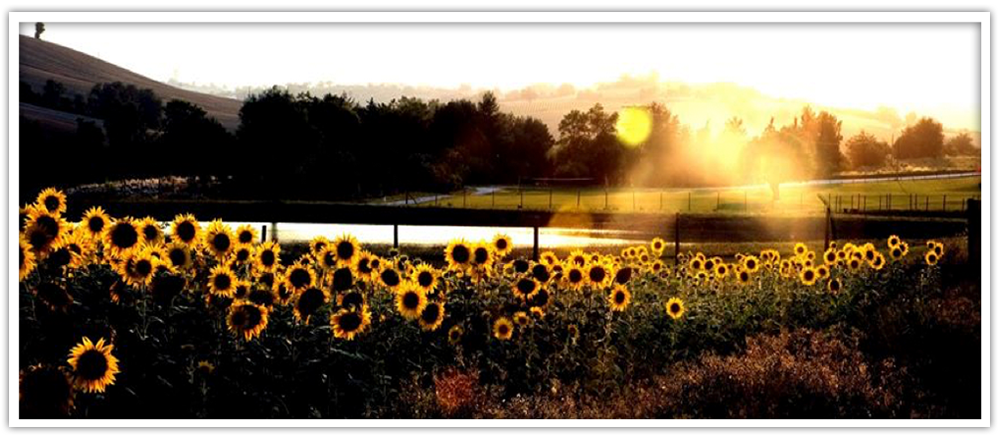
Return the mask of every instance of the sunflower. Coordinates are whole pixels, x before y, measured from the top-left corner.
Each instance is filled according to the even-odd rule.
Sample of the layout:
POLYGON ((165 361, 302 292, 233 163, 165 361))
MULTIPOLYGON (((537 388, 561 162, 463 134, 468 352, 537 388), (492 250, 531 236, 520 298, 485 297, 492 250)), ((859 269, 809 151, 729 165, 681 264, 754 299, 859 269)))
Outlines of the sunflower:
POLYGON ((174 219, 171 226, 171 241, 178 242, 193 246, 199 242, 202 233, 200 225, 194 216, 190 214, 179 214, 174 219))
POLYGON ((236 242, 240 245, 246 246, 250 246, 256 243, 258 238, 256 229, 250 225, 245 224, 238 227, 236 231, 236 242))
POLYGON ((715 268, 715 275, 717 279, 725 279, 729 272, 729 265, 724 263, 720 263, 715 268))
POLYGON ((244 266, 253 263, 253 258, 254 250, 251 246, 239 244, 236 244, 232 253, 229 259, 231 263, 241 266, 244 266))
POLYGON ((235 282, 234 292, 233 293, 233 298, 239 300, 247 299, 250 292, 251 284, 248 280, 238 279, 235 282))
POLYGON ((226 320, 227 326, 231 332, 237 336, 243 336, 246 341, 251 341, 254 337, 258 337, 267 326, 268 322, 268 308, 248 301, 236 301, 230 306, 228 315, 226 320))
POLYGON ((148 286, 152 279, 155 273, 154 269, 158 259, 152 256, 147 248, 129 255, 130 256, 122 262, 123 271, 122 269, 123 280, 133 287, 148 286))
POLYGON ((26 225, 23 233, 28 242, 37 256, 44 256, 69 232, 70 228, 60 216, 49 212, 42 207, 33 206, 28 208, 26 225))
POLYGON ((512 288, 513 293, 520 299, 524 300, 531 296, 535 295, 542 285, 536 280, 530 277, 522 277, 513 283, 512 288))
POLYGON ((587 282, 590 283, 590 286, 596 289, 603 289, 611 285, 612 280, 611 277, 611 271, 605 266, 598 264, 589 266, 586 271, 587 277, 587 282))
POLYGON ((206 228, 203 239, 204 247, 217 258, 221 259, 227 256, 235 247, 235 239, 232 231, 230 227, 226 225, 220 220, 216 219, 211 222, 206 228))
POLYGON ((253 260, 255 270, 262 273, 267 272, 273 272, 280 264, 280 244, 268 241, 257 244, 254 251, 253 260))
POLYGON ((909 246, 906 242, 901 242, 898 248, 902 250, 903 256, 907 255, 908 254, 909 246))
POLYGON ((852 270, 856 270, 860 268, 863 263, 863 259, 861 258, 857 258, 853 257, 848 260, 848 267, 852 270))
POLYGON ((541 253, 539 257, 539 261, 540 261, 547 265, 552 266, 558 264, 559 260, 556 254, 552 251, 546 251, 541 253))
POLYGON ((109 217, 103 209, 99 207, 92 207, 84 213, 80 223, 84 228, 89 238, 93 239, 97 239, 103 236, 104 229, 112 222, 109 217))
POLYGON ((804 243, 800 242, 794 245, 794 252, 796 256, 804 256, 808 250, 808 248, 804 243))
POLYGON ((166 259, 170 262, 173 267, 183 270, 189 268, 192 263, 192 257, 190 247, 181 242, 172 242, 165 248, 166 259))
POLYGON ((287 288, 290 293, 294 295, 302 292, 314 285, 316 278, 315 273, 311 267, 297 263, 286 269, 284 280, 287 288))
POLYGON ((543 263, 536 263, 532 265, 530 271, 530 276, 536 280, 540 283, 544 284, 548 282, 552 279, 552 274, 550 270, 549 266, 543 263))
POLYGON ((523 311, 516 311, 513 316, 513 321, 516 325, 520 327, 525 327, 531 324, 531 318, 527 312, 523 311))
POLYGON ((880 270, 884 267, 885 261, 885 257, 881 253, 877 253, 869 264, 871 268, 875 269, 876 271, 880 270))
POLYGON ((38 196, 35 203, 38 206, 43 208, 49 212, 54 214, 59 215, 65 212, 67 206, 66 201, 66 196, 63 192, 50 187, 41 191, 38 196))
POLYGON ((832 278, 828 281, 827 286, 830 292, 835 294, 839 292, 842 287, 842 283, 840 278, 832 278))
POLYGON ((738 281, 742 284, 748 284, 751 280, 751 274, 748 272, 744 270, 737 270, 736 273, 736 277, 738 281))
POLYGON ((378 273, 378 281, 382 286, 391 291, 395 291, 402 288, 403 280, 399 272, 395 268, 388 264, 384 264, 381 260, 372 260, 374 261, 380 261, 378 273))
POLYGON ((318 257, 326 248, 330 246, 330 240, 327 240, 326 237, 315 237, 309 243, 309 252, 318 257))
POLYGON ((581 267, 587 264, 589 259, 588 255, 581 250, 577 249, 577 250, 572 251, 568 258, 569 264, 574 264, 581 267))
POLYGON ((499 233, 494 236, 494 237, 491 243, 492 253, 501 258, 507 255, 511 252, 512 248, 512 243, 510 238, 507 234, 499 233))
POLYGON ((411 281, 402 281, 399 285, 395 300, 396 308, 399 313, 407 320, 412 320, 420 318, 421 314, 428 303, 427 298, 416 284, 411 281))
POLYGON ((658 256, 662 255, 666 247, 665 242, 662 238, 656 237, 651 240, 650 247, 653 253, 658 256))
POLYGON ((451 327, 448 332, 448 340, 450 344, 454 345, 458 344, 461 340, 464 333, 463 329, 460 325, 456 324, 451 327))
POLYGON ((830 275, 830 267, 825 264, 820 264, 822 265, 815 266, 816 274, 819 279, 827 279, 830 275))
POLYGON ((461 239, 457 239, 450 242, 446 248, 445 253, 445 259, 448 264, 449 269, 464 271, 468 266, 472 259, 472 250, 469 244, 461 239))
POLYGON ((338 267, 338 263, 336 257, 336 251, 332 247, 328 246, 321 250, 316 257, 321 268, 326 270, 330 270, 338 267))
POLYGON ((565 283, 571 288, 575 290, 581 290, 586 283, 586 277, 584 268, 576 265, 571 265, 566 271, 565 275, 563 278, 565 283))
POLYGON ((361 250, 360 246, 357 240, 354 236, 347 234, 342 234, 329 245, 335 252, 335 257, 338 263, 349 266, 357 259, 360 254, 361 250))
POLYGON ((804 285, 810 286, 814 284, 818 278, 817 272, 814 268, 808 267, 801 271, 799 277, 801 281, 804 285))
POLYGON ((247 296, 247 300, 250 302, 270 309, 278 300, 276 292, 270 288, 259 288, 257 289, 253 289, 247 296))
POLYGON ((676 320, 680 319, 683 315, 685 311, 684 304, 682 300, 676 297, 672 297, 667 301, 665 306, 667 314, 673 319, 676 320))
POLYGON ((89 338, 84 337, 82 341, 71 349, 68 363, 72 368, 75 387, 87 393, 103 393, 108 385, 114 384, 115 376, 119 371, 118 366, 118 359, 112 355, 113 345, 105 345, 104 339, 100 338, 96 345, 89 338))
POLYGON ((937 242, 936 242, 933 251, 937 254, 939 258, 943 256, 944 252, 944 247, 943 243, 937 242))
POLYGON ((517 259, 509 263, 515 273, 526 273, 530 268, 530 264, 528 261, 521 259, 517 259))
POLYGON ((429 293, 437 287, 439 280, 438 272, 431 266, 425 263, 418 264, 412 273, 412 281, 414 281, 425 294, 429 293))
POLYGON ((158 222, 153 217, 146 217, 136 222, 142 237, 142 243, 155 244, 162 243, 164 240, 164 235, 158 222))
POLYGON ((225 265, 220 264, 211 269, 208 279, 209 291, 212 295, 227 297, 232 297, 235 292, 237 279, 231 270, 225 265))
POLYGON ((425 331, 433 331, 440 327, 445 317, 445 313, 444 304, 439 302, 428 302, 419 316, 419 326, 425 331))
POLYGON ((924 259, 927 265, 932 266, 936 266, 939 261, 939 257, 937 253, 932 250, 930 250, 925 253, 924 259))
POLYGON ((301 321, 308 325, 311 316, 316 313, 319 309, 329 301, 327 293, 320 289, 315 287, 310 287, 300 293, 293 298, 293 313, 297 321, 301 321))
POLYGON ((897 247, 901 241, 899 237, 896 235, 892 235, 888 238, 887 243, 890 248, 897 247))
POLYGON ((900 246, 895 246, 890 249, 890 255, 893 260, 900 260, 903 256, 904 255, 902 250, 900 246))
POLYGON ((64 368, 48 365, 36 364, 19 373, 19 414, 21 418, 62 418, 68 416, 74 405, 74 390, 71 377, 64 368))
POLYGON ((358 334, 363 333, 370 324, 371 320, 371 314, 367 306, 343 308, 330 316, 330 325, 335 337, 339 339, 353 340, 358 334))
POLYGON ((480 242, 471 246, 472 252, 471 264, 473 268, 487 267, 492 266, 494 256, 491 247, 484 242, 480 242))
POLYGON ((824 252, 823 256, 823 260, 826 265, 831 265, 831 266, 836 264, 838 260, 838 251, 834 248, 829 248, 824 252))
POLYGON ((494 337, 501 340, 508 340, 512 337, 514 326, 513 322, 508 317, 500 317, 494 321, 492 328, 494 337))
POLYGON ((36 265, 35 260, 35 255, 31 248, 30 244, 25 239, 23 235, 19 235, 19 281, 23 281, 34 269, 36 265))
POLYGON ((704 263, 703 259, 698 258, 694 258, 689 261, 688 266, 691 271, 696 272, 702 270, 704 263))
POLYGON ((551 298, 548 288, 544 287, 541 287, 532 295, 527 298, 529 306, 533 306, 544 307, 548 306, 551 298))
POLYGON ((613 279, 615 284, 623 285, 628 283, 631 279, 633 275, 633 268, 629 266, 621 266, 616 269, 614 275, 613 279))
POLYGON ((609 295, 608 300, 612 310, 618 312, 624 311, 629 304, 631 299, 631 295, 628 289, 623 285, 617 285, 616 284, 609 295))
POLYGON ((371 264, 375 257, 370 253, 362 250, 352 266, 355 276, 362 280, 369 281, 373 280, 374 274, 375 274, 374 269, 371 264))

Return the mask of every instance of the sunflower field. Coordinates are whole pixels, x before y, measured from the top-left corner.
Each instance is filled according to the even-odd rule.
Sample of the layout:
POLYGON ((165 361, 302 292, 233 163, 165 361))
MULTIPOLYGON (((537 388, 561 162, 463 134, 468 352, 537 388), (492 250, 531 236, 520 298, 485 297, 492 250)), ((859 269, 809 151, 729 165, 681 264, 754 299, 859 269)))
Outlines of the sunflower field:
POLYGON ((978 289, 955 273, 957 251, 936 239, 913 244, 894 236, 877 243, 832 243, 828 249, 811 249, 804 244, 722 257, 693 252, 665 259, 663 239, 608 254, 581 251, 541 253, 538 262, 516 257, 510 238, 500 233, 490 242, 451 241, 443 251, 443 265, 391 250, 379 256, 350 236, 317 237, 301 248, 260 241, 255 229, 181 215, 165 224, 151 218, 115 218, 96 206, 77 219, 65 219, 66 195, 50 188, 22 210, 19 244, 20 417, 25 418, 280 418, 473 417, 951 417, 978 410, 978 371, 958 371, 978 363, 978 289))

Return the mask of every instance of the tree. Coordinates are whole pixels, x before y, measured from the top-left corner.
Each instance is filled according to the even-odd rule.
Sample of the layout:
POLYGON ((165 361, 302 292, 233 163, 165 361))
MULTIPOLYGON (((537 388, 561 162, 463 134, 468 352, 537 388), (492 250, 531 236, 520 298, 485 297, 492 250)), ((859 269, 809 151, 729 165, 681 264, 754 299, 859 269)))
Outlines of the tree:
POLYGON ((162 113, 162 101, 149 89, 139 89, 133 85, 126 85, 120 82, 97 84, 92 88, 88 102, 88 106, 92 115, 105 121, 105 129, 110 147, 114 149, 131 149, 148 141, 152 130, 158 130, 162 113))
POLYGON ((35 25, 35 29, 34 38, 39 39, 40 39, 41 34, 45 31, 45 27, 44 23, 38 21, 35 25))
POLYGON ((894 156, 898 159, 933 157, 941 157, 943 153, 944 139, 942 124, 930 118, 922 118, 913 125, 907 126, 893 145, 894 156))
POLYGON ((955 136, 948 140, 944 147, 945 154, 954 156, 963 155, 977 155, 980 153, 979 149, 974 145, 972 136, 967 131, 955 136))
POLYGON ((840 143, 842 139, 841 130, 842 122, 834 116, 826 111, 823 111, 816 117, 814 126, 815 134, 809 137, 813 139, 815 155, 816 169, 821 176, 828 176, 842 169, 845 161, 844 156, 840 150, 840 143))
POLYGON ((320 190, 304 184, 306 165, 316 161, 321 135, 309 123, 305 107, 286 90, 273 87, 265 91, 248 97, 240 109, 240 123, 236 134, 240 144, 240 153, 243 163, 236 177, 244 182, 246 186, 262 192, 268 196, 274 197, 292 188, 297 188, 300 194, 320 190), (267 154, 267 166, 254 169, 248 167, 248 159, 267 154))
POLYGON ((862 167, 880 167, 884 165, 890 153, 890 148, 887 142, 881 141, 874 136, 862 130, 861 132, 849 139, 846 143, 847 156, 853 169, 858 169, 862 167))
POLYGON ((65 89, 64 85, 51 79, 48 79, 43 87, 42 102, 46 107, 54 109, 59 109, 63 93, 65 93, 65 89))
POLYGON ((234 167, 241 158, 234 149, 231 136, 215 118, 210 118, 203 109, 186 101, 172 100, 164 106, 163 130, 159 140, 162 150, 170 152, 163 157, 164 171, 168 174, 188 175, 206 177, 212 175, 225 175, 234 171, 234 167))

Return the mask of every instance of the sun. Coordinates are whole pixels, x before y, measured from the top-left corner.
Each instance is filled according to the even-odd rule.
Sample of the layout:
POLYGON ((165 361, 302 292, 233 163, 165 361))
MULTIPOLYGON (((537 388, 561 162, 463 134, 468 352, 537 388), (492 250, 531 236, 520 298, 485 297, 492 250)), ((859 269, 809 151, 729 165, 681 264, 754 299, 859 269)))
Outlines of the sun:
POLYGON ((647 108, 640 107, 626 107, 619 110, 616 126, 616 130, 619 140, 628 147, 633 148, 643 143, 650 135, 652 128, 652 116, 647 108))

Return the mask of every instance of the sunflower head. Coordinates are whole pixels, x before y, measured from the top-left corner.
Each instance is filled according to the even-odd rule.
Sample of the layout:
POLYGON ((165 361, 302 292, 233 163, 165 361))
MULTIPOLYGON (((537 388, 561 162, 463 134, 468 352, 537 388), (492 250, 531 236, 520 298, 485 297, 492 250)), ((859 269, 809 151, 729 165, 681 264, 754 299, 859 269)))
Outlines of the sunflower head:
POLYGON ((84 337, 82 341, 71 349, 68 362, 72 369, 72 374, 76 388, 86 393, 103 393, 108 385, 114 384, 115 376, 119 371, 118 366, 118 359, 112 355, 113 345, 105 345, 105 340, 101 337, 95 345, 89 338, 84 337))
POLYGON ((236 240, 237 244, 248 247, 254 245, 257 241, 258 238, 256 229, 250 225, 245 224, 238 227, 236 231, 236 240))
POLYGON ((199 242, 202 233, 200 224, 194 216, 190 214, 179 214, 174 219, 171 226, 171 241, 183 243, 192 246, 199 242))
POLYGON ((380 268, 378 272, 378 281, 382 286, 391 291, 395 291, 402 288, 403 279, 398 270, 388 264, 379 263, 380 268))
POLYGON ((439 302, 428 302, 420 314, 419 319, 419 326, 425 331, 433 331, 439 328, 444 319, 445 315, 444 304, 439 302))
POLYGON ((361 279, 367 281, 371 281, 375 274, 372 263, 375 259, 373 255, 366 251, 362 251, 352 266, 353 269, 356 276, 361 279))
POLYGON ((315 282, 316 275, 311 266, 296 263, 286 269, 284 280, 287 288, 292 294, 298 294, 313 286, 315 282))
POLYGON ((449 329, 448 334, 448 340, 450 344, 455 345, 461 342, 464 331, 460 325, 456 324, 449 329))
POLYGON ((835 294, 839 292, 842 287, 842 283, 840 278, 832 278, 828 281, 827 286, 830 292, 835 294))
POLYGON ((255 269, 261 272, 271 272, 277 268, 280 264, 280 246, 278 243, 269 241, 258 244, 255 249, 254 258, 255 269))
POLYGON ((483 267, 492 265, 494 257, 491 247, 484 242, 480 242, 472 246, 472 250, 471 265, 474 267, 483 267))
POLYGON ((331 243, 330 247, 334 250, 334 254, 337 262, 343 265, 350 266, 359 256, 361 252, 360 246, 357 240, 354 236, 347 234, 343 234, 331 243))
POLYGON ((683 315, 685 311, 684 304, 682 300, 676 297, 672 297, 667 301, 665 306, 667 314, 673 319, 676 320, 680 319, 683 315))
POLYGON ((559 260, 556 254, 552 251, 546 251, 541 253, 538 260, 549 266, 553 266, 559 263, 559 260))
POLYGON ((819 278, 815 269, 811 267, 808 267, 803 269, 800 273, 800 279, 803 284, 809 286, 813 285, 817 280, 819 278))
POLYGON ((630 266, 621 266, 615 271, 614 278, 614 283, 621 285, 627 284, 631 279, 633 275, 633 268, 630 266))
POLYGON ((507 234, 499 233, 494 236, 494 237, 491 243, 492 253, 499 257, 503 257, 507 255, 511 252, 512 248, 512 243, 510 238, 507 234))
POLYGON ((23 281, 36 267, 36 262, 35 255, 31 247, 31 246, 22 233, 19 237, 19 281, 23 281))
POLYGON ((576 290, 580 290, 586 284, 586 276, 584 268, 576 265, 572 265, 566 269, 565 277, 564 275, 563 279, 568 286, 576 290))
POLYGON ((738 280, 741 284, 746 284, 750 282, 751 280, 751 274, 748 272, 744 270, 740 270, 735 273, 737 274, 736 275, 738 280))
POLYGON ((156 244, 164 242, 164 234, 159 223, 153 217, 146 217, 141 220, 138 223, 139 230, 142 237, 142 242, 149 244, 156 244))
POLYGON ((794 252, 796 256, 801 256, 805 255, 808 250, 808 248, 804 243, 800 242, 794 245, 794 252))
POLYGON ((469 266, 472 260, 472 247, 462 239, 452 240, 445 249, 445 257, 450 269, 463 270, 469 266))
POLYGON ((551 279, 551 275, 550 270, 548 266, 542 263, 537 263, 532 266, 531 270, 531 276, 540 283, 545 284, 551 279))
POLYGON ((513 334, 514 324, 508 317, 500 317, 494 321, 492 329, 494 337, 501 340, 510 340, 513 334))
POLYGON ((815 267, 817 277, 820 279, 826 279, 830 274, 830 272, 828 266, 824 265, 820 265, 815 267))
POLYGON ((204 247, 217 258, 221 259, 225 257, 235 248, 236 242, 235 238, 230 227, 226 225, 217 219, 211 222, 206 228, 203 239, 204 247))
POLYGON ((937 253, 932 250, 926 252, 924 257, 925 263, 929 266, 933 266, 937 265, 939 261, 939 257, 937 253))
POLYGON ((237 336, 242 336, 247 342, 259 336, 266 327, 268 323, 268 310, 266 307, 247 301, 240 300, 233 303, 230 307, 226 320, 227 326, 232 333, 237 336))
POLYGON ((398 288, 395 301, 397 310, 405 319, 410 320, 418 319, 421 315, 427 305, 427 297, 416 284, 411 281, 402 281, 398 288))
POLYGON ((415 282, 426 294, 432 291, 437 287, 439 279, 437 271, 431 266, 425 263, 421 263, 415 267, 412 276, 412 281, 415 282))
POLYGON ((524 300, 536 293, 541 286, 538 281, 530 277, 521 277, 514 282, 512 289, 516 296, 524 300))
POLYGON ((335 337, 339 339, 353 340, 358 334, 363 333, 370 324, 371 320, 371 314, 367 306, 343 308, 330 316, 330 325, 335 337))
POLYGON ((103 236, 104 229, 110 225, 111 221, 109 217, 101 207, 92 207, 84 213, 81 224, 88 237, 95 239, 99 238, 103 236))
POLYGON ((65 212, 67 206, 66 199, 66 195, 61 191, 51 187, 43 190, 38 196, 36 200, 36 205, 42 207, 51 213, 58 214, 65 212))
POLYGON ((898 246, 901 241, 900 239, 901 238, 896 235, 892 235, 888 238, 887 243, 890 248, 898 246))
POLYGON ((63 367, 38 364, 21 371, 19 377, 19 414, 21 418, 60 418, 67 417, 74 406, 75 393, 71 377, 63 367))
POLYGON ((37 256, 43 256, 49 252, 68 233, 70 229, 66 222, 59 216, 49 212, 42 207, 34 206, 28 208, 26 225, 23 234, 37 256))
POLYGON ((592 287, 597 288, 603 288, 608 286, 611 281, 612 276, 608 268, 601 264, 591 264, 586 269, 587 280, 592 287))
POLYGON ((209 292, 214 296, 233 297, 237 286, 237 278, 227 265, 220 264, 211 269, 208 279, 209 292))
POLYGON ((608 300, 612 310, 618 312, 624 311, 629 304, 631 299, 631 295, 628 289, 623 285, 616 285, 611 291, 609 295, 608 300))
POLYGON ((310 287, 298 294, 293 300, 294 304, 293 311, 297 321, 302 321, 308 325, 310 317, 314 314, 324 305, 329 301, 329 298, 324 290, 314 287, 310 287))
POLYGON ((33 291, 36 297, 42 301, 50 310, 54 311, 65 312, 73 302, 73 298, 65 287, 55 282, 47 281, 43 281, 36 286, 33 291))

